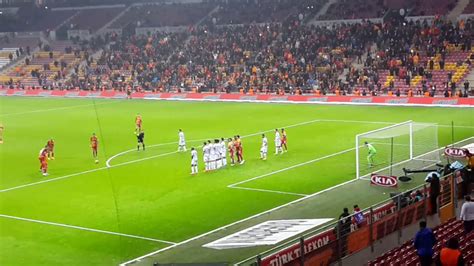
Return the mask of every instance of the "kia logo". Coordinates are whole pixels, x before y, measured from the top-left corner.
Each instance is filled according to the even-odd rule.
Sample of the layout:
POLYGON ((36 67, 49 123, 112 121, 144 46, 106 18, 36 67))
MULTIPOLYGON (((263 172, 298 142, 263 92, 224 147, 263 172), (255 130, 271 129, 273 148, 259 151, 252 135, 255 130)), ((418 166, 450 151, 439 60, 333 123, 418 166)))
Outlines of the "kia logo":
POLYGON ((385 176, 374 174, 372 174, 371 177, 371 184, 372 184, 385 187, 396 187, 398 183, 398 181, 396 177, 394 176, 385 176))
POLYGON ((455 148, 445 148, 444 153, 446 156, 455 157, 466 157, 467 155, 467 153, 465 149, 455 148))

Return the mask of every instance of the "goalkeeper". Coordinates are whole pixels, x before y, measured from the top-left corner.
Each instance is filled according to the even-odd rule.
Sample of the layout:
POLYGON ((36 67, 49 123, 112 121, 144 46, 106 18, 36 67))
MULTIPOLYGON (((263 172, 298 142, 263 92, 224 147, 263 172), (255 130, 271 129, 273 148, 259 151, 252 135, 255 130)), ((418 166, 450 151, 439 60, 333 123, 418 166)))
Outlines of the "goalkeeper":
POLYGON ((365 145, 368 150, 368 157, 367 155, 368 166, 369 168, 373 167, 374 163, 374 158, 377 152, 373 145, 369 144, 366 140, 365 145))

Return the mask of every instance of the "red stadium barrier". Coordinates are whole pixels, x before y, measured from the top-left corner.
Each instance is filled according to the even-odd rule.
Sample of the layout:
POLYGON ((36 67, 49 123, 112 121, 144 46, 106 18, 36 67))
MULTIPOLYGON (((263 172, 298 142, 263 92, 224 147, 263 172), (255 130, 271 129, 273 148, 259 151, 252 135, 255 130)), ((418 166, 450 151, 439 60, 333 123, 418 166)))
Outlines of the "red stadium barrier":
MULTIPOLYGON (((406 97, 384 96, 338 96, 328 95, 324 96, 308 95, 281 95, 259 94, 255 95, 245 94, 225 94, 203 93, 168 93, 146 92, 135 92, 131 94, 131 98, 142 99, 183 100, 212 101, 234 101, 257 102, 307 103, 353 104, 380 105, 401 105, 408 106, 412 105, 433 106, 462 106, 474 107, 474 98, 459 98, 453 97, 449 98, 431 97, 406 97)), ((102 91, 52 90, 30 89, 25 90, 19 89, 6 89, 0 86, 0 95, 7 96, 35 96, 48 97, 52 96, 59 97, 85 97, 108 98, 127 98, 126 93, 114 91, 102 91)))

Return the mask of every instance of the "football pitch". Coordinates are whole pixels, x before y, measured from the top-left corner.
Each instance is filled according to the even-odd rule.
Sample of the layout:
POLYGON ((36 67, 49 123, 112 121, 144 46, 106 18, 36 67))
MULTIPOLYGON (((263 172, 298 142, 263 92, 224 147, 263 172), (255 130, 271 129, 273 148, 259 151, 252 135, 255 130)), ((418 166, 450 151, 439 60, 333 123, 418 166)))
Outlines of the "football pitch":
MULTIPOLYGON (((154 258, 164 263, 179 262, 237 262, 266 248, 217 251, 200 247, 204 244, 261 220, 274 217, 275 213, 258 214, 337 186, 337 188, 312 197, 313 205, 290 205, 278 213, 278 217, 293 218, 336 218, 344 208, 357 204, 364 208, 387 198, 392 189, 372 187, 364 180, 348 183, 355 178, 355 135, 408 120, 438 124, 438 147, 474 136, 474 108, 393 107, 383 106, 340 106, 332 105, 124 100, 0 97, 0 123, 4 125, 3 142, 0 146, 0 265, 116 265, 159 249, 166 249, 154 258), (242 135, 245 164, 204 173, 201 147, 204 140, 231 136, 242 135), (55 159, 49 162, 49 176, 43 177, 39 171, 38 152, 51 137, 55 140, 55 159), (274 156, 274 128, 286 128, 289 152, 274 156), (138 112, 143 117, 146 151, 136 151, 135 119, 138 112), (190 147, 198 148, 200 174, 190 175, 190 147), (99 139, 99 164, 94 163, 89 145, 89 137, 95 132, 99 139), (259 159, 262 132, 268 136, 269 153, 267 162, 259 159), (188 152, 177 152, 178 131, 181 127, 186 134, 188 152), (231 229, 223 226, 235 224, 231 229)), ((400 191, 421 183, 423 178, 415 178, 414 182, 399 186, 400 191)))

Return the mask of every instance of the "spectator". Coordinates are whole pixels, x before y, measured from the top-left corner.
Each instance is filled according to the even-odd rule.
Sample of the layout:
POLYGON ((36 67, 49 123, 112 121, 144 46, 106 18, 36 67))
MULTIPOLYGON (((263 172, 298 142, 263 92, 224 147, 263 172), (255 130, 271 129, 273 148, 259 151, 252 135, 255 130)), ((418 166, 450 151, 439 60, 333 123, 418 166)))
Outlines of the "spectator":
POLYGON ((430 59, 429 62, 429 68, 431 72, 434 68, 434 63, 433 59, 430 59))
POLYGON ((365 220, 363 213, 362 214, 361 210, 358 205, 354 205, 353 208, 353 218, 355 223, 358 227, 362 226, 365 220))
POLYGON ((465 197, 465 201, 462 206, 461 210, 460 219, 464 222, 464 226, 466 234, 472 231, 474 227, 474 202, 470 200, 472 199, 471 198, 469 195, 465 197))
POLYGON ((414 247, 416 248, 419 258, 421 266, 431 266, 433 253, 434 253, 433 248, 436 242, 435 236, 431 229, 427 228, 426 220, 419 223, 420 229, 416 234, 414 241, 414 247))
POLYGON ((347 252, 347 238, 350 232, 351 224, 351 220, 348 208, 344 208, 342 213, 339 217, 339 221, 338 225, 339 231, 339 238, 341 242, 341 257, 342 257, 346 256, 347 252))
POLYGON ((429 194, 430 199, 432 214, 438 213, 437 212, 438 206, 437 201, 438 197, 440 194, 440 185, 439 174, 435 172, 430 174, 432 175, 428 177, 426 181, 430 183, 430 187, 429 194))
POLYGON ((442 58, 439 62, 439 64, 440 70, 444 70, 445 62, 442 58))
POLYGON ((446 242, 446 247, 442 248, 438 257, 437 256, 436 265, 439 266, 461 266, 465 265, 465 262, 461 252, 459 249, 459 243, 457 239, 455 238, 451 238, 446 242))

